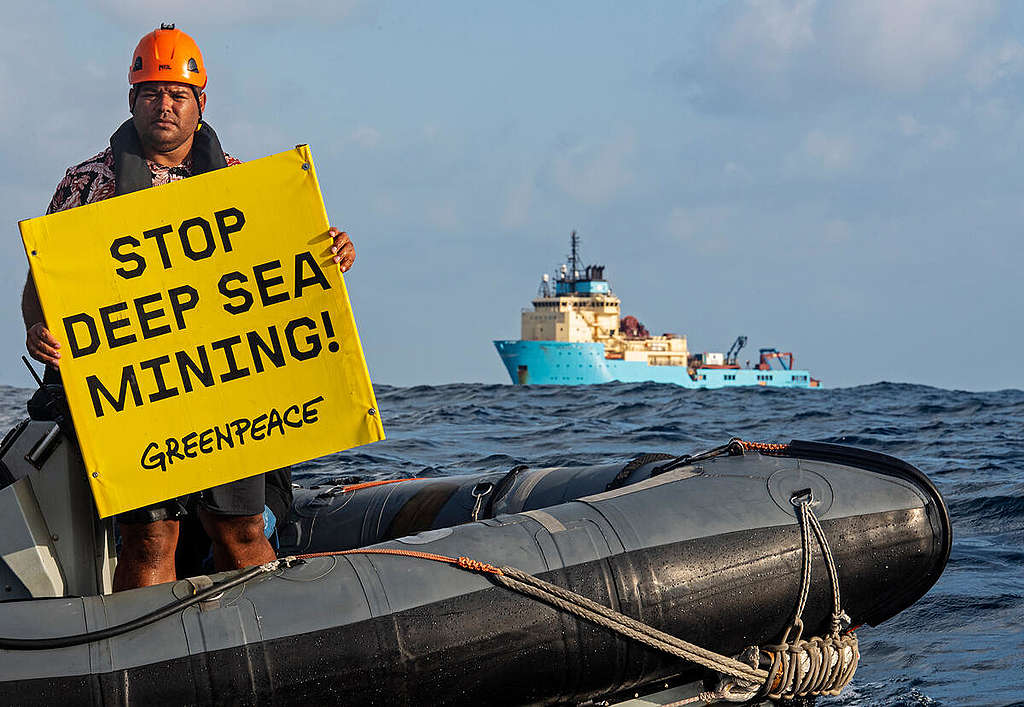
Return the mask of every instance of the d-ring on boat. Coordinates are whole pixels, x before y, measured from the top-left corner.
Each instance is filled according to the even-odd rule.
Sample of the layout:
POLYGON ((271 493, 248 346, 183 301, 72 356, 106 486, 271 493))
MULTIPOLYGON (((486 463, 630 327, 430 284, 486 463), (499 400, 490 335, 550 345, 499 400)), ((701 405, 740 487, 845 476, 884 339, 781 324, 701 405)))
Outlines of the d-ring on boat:
POLYGON ((918 600, 937 580, 949 555, 952 531, 941 495, 919 470, 892 457, 837 445, 806 442, 767 446, 734 441, 699 455, 653 455, 597 466, 532 469, 377 484, 297 489, 291 515, 280 527, 282 559, 264 566, 110 594, 114 552, 111 527, 95 517, 77 450, 54 423, 25 421, 9 433, 0 448, 0 590, 0 703, 21 705, 290 704, 561 704, 631 695, 647 686, 708 680, 702 699, 827 693, 852 675, 858 653, 852 626, 881 623, 918 600), (808 670, 790 649, 825 666, 808 670))

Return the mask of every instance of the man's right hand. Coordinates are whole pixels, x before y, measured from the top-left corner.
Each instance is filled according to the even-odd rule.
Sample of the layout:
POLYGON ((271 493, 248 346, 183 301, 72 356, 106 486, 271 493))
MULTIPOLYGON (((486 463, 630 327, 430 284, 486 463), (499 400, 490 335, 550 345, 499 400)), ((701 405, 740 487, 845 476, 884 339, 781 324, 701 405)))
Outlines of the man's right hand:
POLYGON ((60 344, 42 322, 38 322, 30 327, 27 332, 26 346, 29 353, 36 360, 55 368, 59 368, 60 351, 60 344))

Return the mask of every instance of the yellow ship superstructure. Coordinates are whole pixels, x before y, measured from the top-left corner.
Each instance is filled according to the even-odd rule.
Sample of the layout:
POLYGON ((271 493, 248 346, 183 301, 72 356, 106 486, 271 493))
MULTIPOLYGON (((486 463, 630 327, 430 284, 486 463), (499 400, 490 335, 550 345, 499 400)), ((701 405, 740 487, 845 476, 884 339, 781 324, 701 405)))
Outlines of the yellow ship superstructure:
POLYGON ((545 275, 538 296, 532 301, 533 309, 523 309, 521 323, 521 338, 525 341, 540 341, 603 344, 606 359, 645 363, 654 366, 687 366, 689 358, 686 336, 673 335, 651 336, 638 327, 631 331, 623 331, 619 298, 612 293, 608 283, 603 277, 604 266, 594 265, 586 267, 582 273, 564 266, 553 285, 545 275))

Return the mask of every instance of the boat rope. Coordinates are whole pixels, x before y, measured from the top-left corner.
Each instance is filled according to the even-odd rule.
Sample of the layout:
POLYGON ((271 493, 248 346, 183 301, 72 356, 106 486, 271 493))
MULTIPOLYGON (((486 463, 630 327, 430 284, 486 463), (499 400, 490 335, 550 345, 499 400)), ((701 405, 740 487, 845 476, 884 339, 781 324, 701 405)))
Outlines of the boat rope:
POLYGON ((650 453, 648 454, 642 454, 629 461, 607 485, 604 491, 609 491, 617 489, 624 486, 634 471, 652 462, 675 459, 674 455, 659 453, 650 453))
POLYGON ((736 442, 746 451, 756 451, 764 455, 783 455, 789 452, 790 445, 785 443, 762 443, 746 441, 736 438, 730 442, 736 442))
POLYGON ((421 480, 417 478, 405 478, 401 479, 393 479, 372 481, 354 484, 345 485, 341 486, 338 492, 342 494, 368 488, 414 480, 421 480))
POLYGON ((342 551, 313 553, 294 556, 296 560, 355 555, 379 555, 407 557, 435 561, 453 565, 465 570, 489 575, 496 583, 525 595, 533 597, 602 626, 607 627, 640 642, 711 669, 755 680, 764 680, 769 675, 766 671, 702 648, 660 631, 571 591, 513 567, 498 567, 466 557, 454 557, 418 551, 386 548, 365 548, 342 551))
POLYGON ((761 696, 776 700, 822 695, 838 695, 853 677, 860 656, 855 633, 841 633, 849 627, 849 619, 842 610, 837 571, 833 554, 820 522, 811 508, 811 494, 806 492, 792 499, 801 532, 801 567, 800 590, 793 618, 780 641, 762 648, 750 646, 739 657, 729 657, 680 639, 565 588, 513 567, 499 567, 465 557, 453 557, 418 551, 384 548, 372 548, 298 555, 297 559, 346 555, 384 555, 410 557, 442 562, 470 571, 488 575, 493 582, 518 593, 528 596, 645 645, 709 669, 721 676, 717 689, 672 704, 680 706, 700 702, 707 704, 719 701, 745 702, 761 696), (802 617, 810 593, 812 537, 818 541, 827 568, 831 590, 832 610, 829 635, 804 640, 802 617))
POLYGON ((837 695, 852 679, 859 661, 859 646, 855 632, 846 632, 851 620, 842 609, 837 569, 831 549, 819 520, 811 508, 811 492, 805 492, 792 499, 800 525, 802 550, 801 591, 793 621, 778 644, 764 646, 765 651, 771 655, 770 673, 774 676, 771 687, 764 695, 771 699, 786 699, 814 695, 837 695), (811 566, 811 537, 812 533, 820 546, 828 573, 832 597, 832 610, 829 633, 824 637, 802 638, 803 627, 802 614, 809 594, 811 566))
POLYGON ((652 477, 671 471, 675 469, 719 456, 723 454, 740 455, 744 451, 740 440, 734 439, 728 443, 702 452, 691 454, 686 454, 676 457, 667 463, 654 468, 651 474, 652 477))
POLYGON ((701 452, 693 454, 685 454, 674 458, 666 464, 654 468, 651 473, 652 477, 681 467, 690 465, 726 454, 733 456, 741 455, 746 451, 756 451, 764 455, 783 456, 789 453, 790 444, 772 443, 762 443, 746 441, 738 438, 733 438, 726 444, 701 452))
POLYGON ((501 567, 501 574, 493 577, 494 581, 510 589, 535 598, 591 622, 609 629, 643 644, 697 664, 717 672, 733 675, 745 679, 760 682, 768 678, 768 672, 729 657, 724 656, 668 634, 562 587, 550 583, 530 574, 511 567, 501 567))
POLYGON ((76 646, 111 638, 139 629, 221 594, 227 590, 260 576, 272 573, 283 567, 290 567, 295 561, 295 557, 287 557, 249 568, 230 578, 213 584, 204 589, 198 590, 193 586, 193 594, 169 603, 149 613, 126 622, 98 630, 67 636, 40 638, 0 638, 0 649, 11 650, 48 650, 76 646))
POLYGON ((732 699, 732 694, 720 687, 713 691, 703 691, 692 697, 672 702, 661 707, 682 707, 686 705, 701 703, 704 704, 710 704, 720 701, 746 701, 745 697, 741 700, 732 699))
POLYGON ((498 575, 502 574, 503 569, 465 557, 452 557, 438 554, 419 551, 384 548, 365 548, 341 551, 332 551, 295 555, 294 559, 301 560, 324 557, 332 557, 356 555, 385 555, 407 557, 440 562, 453 565, 465 570, 481 573, 498 575))

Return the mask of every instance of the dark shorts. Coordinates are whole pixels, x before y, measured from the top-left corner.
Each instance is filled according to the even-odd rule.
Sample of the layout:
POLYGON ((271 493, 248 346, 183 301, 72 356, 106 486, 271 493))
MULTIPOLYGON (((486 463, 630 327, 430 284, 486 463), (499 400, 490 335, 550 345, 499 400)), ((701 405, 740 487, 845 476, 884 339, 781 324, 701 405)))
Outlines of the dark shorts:
POLYGON ((286 468, 249 477, 201 491, 118 514, 116 518, 119 523, 142 523, 166 520, 177 520, 201 510, 217 515, 234 516, 246 516, 263 514, 269 503, 277 519, 285 516, 291 501, 290 469, 286 468), (286 486, 287 500, 280 498, 285 492, 286 486))

